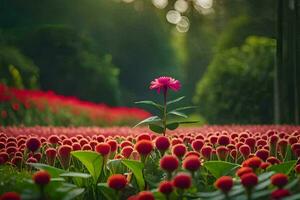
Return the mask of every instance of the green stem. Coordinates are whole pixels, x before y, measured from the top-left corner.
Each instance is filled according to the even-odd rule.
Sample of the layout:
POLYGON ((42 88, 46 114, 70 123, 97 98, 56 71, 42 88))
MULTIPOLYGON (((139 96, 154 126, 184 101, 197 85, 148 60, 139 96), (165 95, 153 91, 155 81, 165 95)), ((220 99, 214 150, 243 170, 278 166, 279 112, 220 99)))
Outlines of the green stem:
POLYGON ((167 88, 165 88, 164 91, 164 106, 163 121, 163 130, 164 128, 163 132, 164 137, 166 133, 167 114, 167 88))

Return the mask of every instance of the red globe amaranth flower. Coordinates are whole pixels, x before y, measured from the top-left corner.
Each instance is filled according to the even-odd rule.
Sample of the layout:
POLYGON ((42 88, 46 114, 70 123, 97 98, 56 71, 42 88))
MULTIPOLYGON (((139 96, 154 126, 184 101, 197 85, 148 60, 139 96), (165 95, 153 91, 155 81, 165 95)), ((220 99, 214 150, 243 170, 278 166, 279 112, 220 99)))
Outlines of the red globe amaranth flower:
POLYGON ((228 176, 223 176, 219 178, 219 180, 218 178, 214 184, 215 187, 219 189, 225 193, 229 192, 233 186, 233 181, 232 177, 228 176))
POLYGON ((228 148, 224 146, 221 146, 217 147, 216 151, 217 155, 220 160, 226 160, 228 156, 229 152, 228 148))
POLYGON ((68 145, 63 145, 59 147, 58 152, 59 157, 61 164, 63 167, 63 168, 67 169, 69 166, 71 157, 70 156, 71 150, 72 152, 72 147, 68 145))
POLYGON ((28 139, 26 143, 26 147, 31 151, 34 152, 38 150, 40 148, 41 144, 40 140, 39 139, 35 137, 32 137, 28 139))
POLYGON ((153 145, 151 141, 147 140, 140 140, 142 141, 138 141, 135 146, 136 151, 141 155, 146 156, 151 153, 151 152, 153 149, 153 145))
POLYGON ((170 195, 168 194, 172 193, 173 189, 173 183, 170 181, 163 181, 159 184, 158 191, 166 195, 170 195))
POLYGON ((31 157, 27 159, 26 163, 37 163, 38 161, 36 158, 32 157, 31 157))
POLYGON ((48 137, 48 139, 49 143, 54 144, 58 144, 60 140, 60 138, 56 135, 52 135, 48 137))
POLYGON ((137 141, 146 140, 147 140, 151 141, 151 137, 148 133, 144 133, 137 136, 137 141))
POLYGON ((245 144, 246 144, 251 148, 251 152, 253 152, 255 148, 256 143, 256 139, 252 138, 248 138, 245 140, 245 144))
POLYGON ((266 161, 269 156, 269 151, 264 149, 261 149, 259 150, 255 153, 257 157, 258 157, 264 161, 266 161))
POLYGON ((254 157, 248 158, 248 159, 244 161, 245 165, 254 169, 254 170, 260 167, 260 166, 262 162, 260 158, 256 156, 252 156, 254 157))
POLYGON ((108 178, 107 183, 110 188, 117 190, 121 190, 125 188, 127 184, 127 180, 125 176, 121 174, 116 174, 112 175, 108 178))
POLYGON ((110 145, 110 151, 112 152, 116 152, 118 148, 118 143, 114 140, 108 140, 107 143, 108 144, 110 145))
POLYGON ((236 175, 240 177, 245 174, 248 173, 252 173, 253 171, 253 169, 249 167, 241 167, 241 168, 237 170, 236 175))
POLYGON ((201 150, 201 154, 205 159, 209 160, 212 154, 212 149, 213 151, 212 147, 208 146, 204 146, 201 150))
POLYGON ((242 155, 245 159, 247 159, 251 152, 251 150, 249 146, 247 145, 243 145, 239 147, 239 150, 242 155))
POLYGON ((33 174, 32 178, 34 182, 38 185, 43 186, 47 185, 50 181, 51 176, 50 175, 47 171, 40 171, 36 172, 35 174, 33 174))
POLYGON ((198 151, 199 152, 202 148, 204 144, 204 142, 202 140, 198 139, 194 140, 192 143, 192 149, 193 147, 194 151, 198 151))
POLYGON ((186 151, 186 146, 183 144, 178 144, 174 146, 173 145, 172 152, 172 153, 178 157, 179 158, 183 157, 185 154, 187 150, 186 151))
POLYGON ((12 103, 12 105, 11 106, 14 111, 18 111, 20 107, 21 106, 17 103, 12 103))
POLYGON ((148 191, 143 191, 139 193, 137 197, 137 200, 155 200, 154 195, 153 196, 152 192, 148 191))
POLYGON ((97 152, 103 156, 106 156, 110 153, 111 147, 109 144, 105 143, 98 143, 100 144, 96 145, 95 150, 97 152))
POLYGON ((165 151, 170 147, 170 142, 168 138, 164 136, 160 136, 158 137, 157 137, 155 141, 155 145, 157 149, 164 152, 165 151))
POLYGON ((81 150, 81 145, 78 143, 76 142, 72 144, 72 147, 73 151, 77 151, 81 150))
POLYGON ((220 145, 228 146, 226 145, 230 144, 230 138, 229 137, 225 135, 222 135, 218 137, 217 143, 220 145))
POLYGON ((21 200, 21 196, 17 193, 15 192, 7 192, 5 193, 0 196, 0 200, 21 200))
POLYGON ((20 166, 21 165, 23 161, 23 157, 18 156, 14 156, 11 161, 12 164, 16 166, 20 166))
POLYGON ((129 141, 126 140, 126 141, 121 142, 120 147, 123 148, 127 146, 129 146, 133 147, 133 144, 129 141))
POLYGON ((7 111, 6 110, 2 110, 1 113, 1 117, 2 119, 6 119, 8 115, 7 111))
POLYGON ((193 172, 198 170, 200 168, 201 164, 201 163, 198 157, 194 156, 189 156, 185 158, 183 162, 183 168, 184 168, 188 170, 193 172))
POLYGON ((172 155, 166 155, 160 159, 160 168, 166 171, 171 172, 175 171, 178 167, 179 166, 179 162, 177 158, 178 157, 176 157, 172 155))
POLYGON ((264 170, 270 166, 270 163, 264 162, 262 162, 260 166, 260 168, 264 170))
POLYGON ((277 158, 272 156, 270 157, 265 161, 271 164, 272 165, 278 164, 282 162, 277 158))
POLYGON ((134 149, 130 146, 128 146, 124 147, 121 151, 121 155, 125 157, 125 158, 129 158, 131 155, 134 149))
POLYGON ((274 200, 279 200, 283 198, 291 195, 290 191, 286 189, 276 189, 278 190, 274 190, 271 194, 271 199, 274 200))
POLYGON ((54 165, 55 160, 57 153, 56 149, 52 148, 49 148, 45 151, 47 162, 49 165, 54 165))
POLYGON ((241 178, 241 182, 243 186, 247 188, 251 188, 255 186, 255 184, 256 186, 258 182, 258 178, 256 174, 252 173, 247 173, 243 175, 239 178, 241 178))
POLYGON ((181 85, 179 81, 171 77, 166 77, 165 76, 157 78, 151 82, 150 87, 151 90, 155 89, 159 94, 162 89, 164 93, 169 89, 172 89, 174 91, 178 91, 181 87, 181 85))
POLYGON ((173 183, 176 188, 182 189, 186 189, 190 188, 192 183, 192 179, 191 176, 185 173, 178 173, 174 178, 173 183))
POLYGON ((0 158, 2 159, 3 163, 6 163, 9 159, 9 154, 5 152, 0 152, 0 158))
POLYGON ((271 183, 275 186, 279 187, 280 188, 284 187, 288 182, 288 176, 284 174, 280 173, 278 173, 274 175, 271 178, 271 183))

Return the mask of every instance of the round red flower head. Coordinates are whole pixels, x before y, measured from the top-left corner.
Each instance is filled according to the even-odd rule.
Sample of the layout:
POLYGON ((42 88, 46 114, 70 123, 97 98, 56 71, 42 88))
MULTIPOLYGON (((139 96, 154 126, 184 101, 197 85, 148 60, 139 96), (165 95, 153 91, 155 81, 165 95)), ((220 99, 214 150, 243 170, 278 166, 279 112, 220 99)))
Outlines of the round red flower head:
POLYGON ((152 192, 148 191, 143 191, 139 193, 137 197, 137 200, 155 200, 154 195, 153 196, 152 192))
POLYGON ((185 154, 187 150, 185 145, 183 144, 178 144, 174 146, 173 145, 172 152, 172 153, 178 157, 179 158, 183 157, 185 154))
POLYGON ((288 182, 288 176, 284 174, 280 173, 278 173, 274 175, 271 178, 271 183, 275 186, 279 187, 280 188, 284 187, 288 182))
POLYGON ((32 137, 28 139, 26 143, 26 147, 31 151, 34 152, 38 150, 40 148, 41 144, 40 140, 39 139, 35 137, 32 137))
POLYGON ((107 181, 108 186, 113 189, 117 190, 121 190, 125 188, 127 184, 127 180, 125 176, 121 174, 115 174, 111 176, 110 176, 107 181))
POLYGON ((164 136, 160 136, 156 138, 155 143, 156 148, 161 151, 166 151, 170 146, 170 142, 168 138, 164 136))
POLYGON ((247 188, 251 188, 255 186, 255 184, 256 186, 258 182, 258 178, 256 174, 254 173, 247 173, 243 175, 239 178, 241 178, 241 182, 243 186, 247 188))
POLYGON ((166 195, 170 195, 168 194, 172 193, 173 189, 173 185, 171 181, 162 181, 159 185, 158 189, 159 191, 160 192, 166 195))
POLYGON ((172 89, 174 91, 178 91, 181 87, 181 85, 179 81, 174 79, 175 78, 169 77, 164 76, 162 77, 157 78, 151 82, 150 87, 151 90, 155 89, 159 94, 162 89, 164 93, 169 89, 172 89))
POLYGON ((96 152, 97 152, 103 156, 106 156, 110 153, 111 147, 109 144, 105 143, 99 143, 98 146, 97 144, 95 148, 96 152))
POLYGON ((190 175, 185 173, 178 173, 174 178, 173 183, 176 188, 183 189, 187 189, 191 187, 192 183, 192 179, 190 175))
POLYGON ((166 171, 171 172, 175 171, 178 167, 179 163, 178 158, 172 155, 166 155, 160 159, 160 168, 166 171))
POLYGON ((286 189, 276 189, 278 190, 274 190, 271 194, 272 199, 271 197, 271 199, 275 200, 279 200, 283 198, 291 195, 290 191, 286 189))
POLYGON ((225 193, 229 192, 233 186, 233 181, 232 177, 228 176, 223 176, 219 178, 219 180, 218 178, 214 184, 215 187, 219 189, 225 193))
POLYGON ((5 193, 0 196, 0 200, 21 200, 21 198, 19 194, 15 192, 7 192, 5 193))
POLYGON ((35 174, 33 174, 32 178, 34 182, 38 185, 43 186, 47 185, 50 181, 50 177, 51 178, 49 173, 46 171, 40 171, 36 172, 35 174))
POLYGON ((135 146, 136 151, 141 155, 146 156, 151 153, 151 152, 153 149, 153 145, 151 141, 147 140, 142 140, 138 142, 137 142, 135 146))
POLYGON ((191 156, 186 157, 183 162, 183 167, 188 170, 193 172, 198 170, 200 168, 201 164, 200 159, 196 156, 191 155, 191 156))

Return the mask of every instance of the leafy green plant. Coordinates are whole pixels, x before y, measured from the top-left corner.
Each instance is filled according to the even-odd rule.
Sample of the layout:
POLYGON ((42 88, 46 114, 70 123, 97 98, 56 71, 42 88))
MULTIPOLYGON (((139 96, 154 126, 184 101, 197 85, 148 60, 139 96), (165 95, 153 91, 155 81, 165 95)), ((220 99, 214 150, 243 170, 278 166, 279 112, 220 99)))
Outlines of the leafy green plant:
POLYGON ((174 104, 179 102, 185 98, 184 96, 168 101, 167 98, 168 90, 170 89, 174 91, 180 90, 181 86, 180 82, 171 77, 160 77, 151 82, 150 89, 155 89, 159 93, 163 90, 163 103, 162 105, 153 101, 147 100, 135 102, 136 104, 140 104, 149 105, 153 107, 161 113, 158 115, 151 116, 139 122, 135 127, 144 124, 148 124, 150 130, 154 132, 159 133, 165 135, 167 130, 174 130, 178 128, 180 124, 196 123, 199 121, 188 121, 174 120, 171 122, 167 121, 169 116, 174 116, 182 118, 189 118, 185 113, 181 112, 188 109, 194 108, 194 106, 189 106, 174 108, 169 112, 168 107, 174 104))

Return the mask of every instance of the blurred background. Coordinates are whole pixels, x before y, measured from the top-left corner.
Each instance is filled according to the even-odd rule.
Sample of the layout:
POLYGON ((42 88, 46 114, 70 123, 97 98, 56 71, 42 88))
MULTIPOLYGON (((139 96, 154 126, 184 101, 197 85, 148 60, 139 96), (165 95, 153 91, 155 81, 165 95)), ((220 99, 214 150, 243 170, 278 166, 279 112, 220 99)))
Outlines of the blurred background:
MULTIPOLYGON (((266 124, 280 122, 279 96, 276 84, 276 55, 276 37, 278 33, 278 20, 284 20, 287 27, 288 20, 280 18, 278 14, 282 9, 297 10, 297 1, 290 1, 296 8, 279 6, 277 0, 134 0, 43 0, 39 1, 29 0, 0 0, 0 82, 11 88, 26 90, 54 91, 56 95, 74 96, 81 100, 113 106, 134 107, 134 101, 149 99, 162 100, 154 91, 148 91, 150 81, 159 76, 165 75, 174 77, 182 82, 183 89, 172 96, 186 95, 185 102, 199 107, 191 113, 194 118, 200 119, 203 123, 216 124, 266 124)), ((299 103, 298 92, 291 96, 286 97, 282 105, 291 104, 293 116, 280 123, 299 123, 299 103)), ((8 110, 2 102, 2 119, 8 120, 9 115, 18 116, 8 110)), ((287 86, 291 91, 298 91, 299 77, 296 81, 287 86)), ((298 13, 291 21, 300 18, 298 13)), ((297 77, 298 71, 290 72, 297 77)), ((300 51, 293 52, 296 58, 300 51)), ((12 105, 12 112, 17 111, 12 105)), ((288 12, 282 11, 284 16, 288 12)), ((291 66, 298 66, 293 62, 291 66)), ((300 29, 295 26, 295 31, 300 29)), ((295 37, 299 39, 299 33, 295 37)), ((287 91, 285 87, 281 91, 287 91)), ((288 74, 286 79, 290 80, 288 74)))

